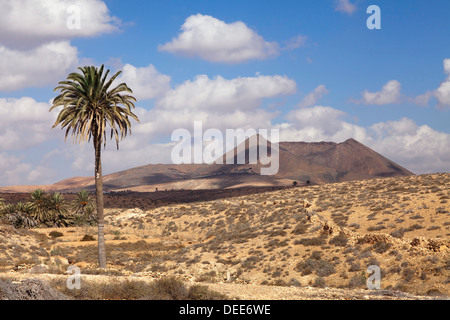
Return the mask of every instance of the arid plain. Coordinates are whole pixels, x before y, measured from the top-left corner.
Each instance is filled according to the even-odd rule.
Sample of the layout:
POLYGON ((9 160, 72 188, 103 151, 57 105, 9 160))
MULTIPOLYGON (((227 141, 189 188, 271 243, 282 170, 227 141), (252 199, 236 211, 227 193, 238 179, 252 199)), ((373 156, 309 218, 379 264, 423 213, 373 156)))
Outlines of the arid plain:
MULTIPOLYGON (((173 276, 189 284, 202 284, 233 299, 413 299, 448 298, 450 291, 450 174, 431 174, 293 187, 274 190, 230 191, 223 197, 217 194, 209 200, 198 200, 191 194, 184 199, 179 194, 178 201, 164 200, 124 193, 106 196, 106 234, 108 267, 105 272, 97 268, 96 226, 49 229, 17 230, 5 225, 0 225, 0 278, 18 281, 26 279, 42 279, 61 289, 66 283, 68 265, 77 265, 81 271, 82 286, 90 282, 147 281, 173 276), (367 291, 368 267, 375 265, 381 269, 381 291, 367 291)), ((4 194, 7 200, 23 196, 4 194)))

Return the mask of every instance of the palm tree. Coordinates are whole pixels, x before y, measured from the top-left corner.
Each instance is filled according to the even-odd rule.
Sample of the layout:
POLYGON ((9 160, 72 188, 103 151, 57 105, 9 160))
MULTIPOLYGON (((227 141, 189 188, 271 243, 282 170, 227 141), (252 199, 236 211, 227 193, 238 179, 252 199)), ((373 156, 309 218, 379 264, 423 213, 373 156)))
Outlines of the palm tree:
POLYGON ((73 218, 69 214, 66 201, 64 197, 60 192, 55 192, 48 200, 48 206, 50 210, 53 214, 53 222, 52 220, 53 225, 57 227, 68 226, 73 218))
POLYGON ((6 221, 8 223, 13 225, 16 229, 23 228, 30 228, 37 227, 38 223, 31 215, 31 203, 29 202, 23 203, 25 202, 18 202, 14 204, 11 203, 4 206, 0 211, 0 220, 6 221))
POLYGON ((88 191, 84 189, 78 192, 75 199, 71 202, 71 207, 78 222, 83 224, 86 223, 91 223, 96 220, 93 214, 95 209, 95 205, 92 200, 88 191))
POLYGON ((52 220, 52 213, 49 209, 48 203, 49 205, 47 194, 41 189, 37 189, 30 194, 31 198, 30 205, 31 216, 39 223, 45 223, 52 220))
POLYGON ((115 138, 117 149, 119 148, 119 140, 124 138, 131 130, 130 117, 139 121, 136 115, 132 113, 136 99, 127 93, 133 94, 131 90, 124 82, 111 89, 110 88, 114 80, 120 75, 121 71, 117 72, 108 80, 109 69, 103 75, 104 68, 103 64, 99 69, 93 66, 79 67, 80 73, 69 73, 67 80, 59 82, 59 86, 54 89, 61 92, 53 102, 50 111, 58 107, 63 107, 58 116, 53 128, 61 125, 62 130, 66 128, 65 139, 71 132, 74 142, 79 143, 93 140, 95 155, 95 176, 98 230, 98 259, 100 268, 106 268, 106 255, 104 235, 104 222, 103 189, 101 157, 101 150, 102 144, 106 147, 106 137, 107 125, 111 133, 111 138, 115 138))
POLYGON ((76 215, 84 215, 85 211, 87 207, 93 206, 92 200, 91 200, 89 192, 84 189, 79 191, 76 195, 75 199, 72 201, 71 205, 72 209, 76 215))

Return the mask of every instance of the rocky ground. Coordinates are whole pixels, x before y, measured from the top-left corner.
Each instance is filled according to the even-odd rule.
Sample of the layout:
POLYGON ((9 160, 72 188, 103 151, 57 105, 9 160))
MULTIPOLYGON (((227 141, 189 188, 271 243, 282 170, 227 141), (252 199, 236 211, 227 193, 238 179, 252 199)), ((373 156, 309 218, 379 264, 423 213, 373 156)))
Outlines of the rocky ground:
POLYGON ((449 257, 450 237, 450 174, 429 175, 380 179, 248 193, 225 198, 215 197, 206 201, 176 201, 165 203, 154 198, 127 200, 110 194, 107 207, 107 244, 108 268, 106 272, 98 270, 96 264, 96 227, 52 229, 16 230, 9 226, 0 226, 0 279, 19 281, 33 279, 67 278, 66 272, 68 265, 77 265, 87 282, 102 279, 138 279, 148 281, 172 275, 188 283, 201 283, 232 298, 247 299, 433 299, 447 299, 450 292, 450 262, 449 257), (373 291, 366 290, 369 266, 378 266, 381 272, 381 290, 373 291), (62 233, 60 237, 52 238, 49 233, 56 230, 62 233), (87 235, 93 237, 93 241, 80 241, 87 235))

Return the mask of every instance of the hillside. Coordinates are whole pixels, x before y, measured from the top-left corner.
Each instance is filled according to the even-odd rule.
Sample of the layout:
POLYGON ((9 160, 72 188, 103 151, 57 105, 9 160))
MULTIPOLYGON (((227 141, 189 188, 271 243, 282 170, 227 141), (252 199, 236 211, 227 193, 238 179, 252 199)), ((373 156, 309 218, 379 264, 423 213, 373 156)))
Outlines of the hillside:
MULTIPOLYGON (((106 232, 109 280, 133 275, 132 279, 154 279, 171 275, 189 282, 206 284, 229 295, 248 299, 307 298, 415 298, 400 292, 430 297, 450 295, 450 224, 449 220, 450 174, 427 175, 374 179, 294 188, 213 200, 160 205, 150 209, 135 208, 132 200, 127 208, 123 207, 123 197, 112 195, 106 211, 106 232), (378 294, 365 290, 368 276, 366 270, 371 264, 381 268, 381 290, 378 294), (115 196, 117 200, 116 206, 112 201, 115 196)), ((86 227, 59 229, 14 230, 2 227, 0 233, 3 248, 0 260, 1 271, 10 278, 45 277, 63 273, 68 263, 78 265, 86 276, 86 281, 96 281, 92 275, 101 272, 96 269, 96 227, 86 227), (59 231, 63 236, 53 239, 49 237, 50 231, 59 231), (86 235, 94 236, 94 241, 79 241, 86 235)))
MULTIPOLYGON (((249 150, 254 150, 260 146, 249 146, 249 139, 245 142, 242 150, 238 147, 222 157, 224 163, 227 156, 235 159, 233 163, 237 163, 238 156, 243 153, 245 161, 243 164, 215 164, 211 165, 201 164, 183 164, 179 165, 167 164, 147 165, 103 176, 105 191, 119 191, 128 190, 142 192, 151 192, 157 190, 178 190, 185 189, 189 190, 268 186, 291 186, 295 181, 300 185, 329 183, 385 177, 398 177, 414 174, 353 139, 341 143, 322 142, 316 143, 294 142, 279 142, 279 169, 276 175, 260 175, 261 168, 268 166, 260 164, 258 152, 257 164, 249 164, 249 150)), ((83 188, 94 189, 94 177, 78 177, 64 180, 49 186, 15 186, 0 188, 0 192, 30 192, 38 187, 48 191, 73 192, 83 188)), ((269 142, 268 155, 272 152, 269 142)))

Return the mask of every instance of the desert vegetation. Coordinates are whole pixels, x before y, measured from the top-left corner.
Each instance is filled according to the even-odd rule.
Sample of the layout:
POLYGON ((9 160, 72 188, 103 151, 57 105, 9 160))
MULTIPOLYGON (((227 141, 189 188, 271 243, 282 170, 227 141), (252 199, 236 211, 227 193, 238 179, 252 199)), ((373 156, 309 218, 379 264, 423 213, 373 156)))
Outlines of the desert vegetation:
POLYGON ((0 202, 0 218, 3 223, 10 224, 17 228, 61 227, 73 226, 86 224, 91 225, 96 223, 96 218, 93 213, 95 206, 89 194, 86 190, 82 190, 76 194, 74 200, 69 204, 61 193, 46 194, 42 189, 37 189, 29 195, 29 201, 24 202, 20 201, 15 203, 6 203, 4 200, 0 202))
MULTIPOLYGON (((107 268, 103 271, 97 267, 96 228, 88 225, 60 228, 35 228, 22 246, 3 245, 4 260, 0 261, 4 270, 16 269, 18 273, 45 274, 63 274, 69 264, 78 265, 86 275, 159 279, 171 277, 217 288, 218 284, 255 285, 299 288, 312 287, 319 289, 333 288, 351 290, 365 290, 368 276, 367 267, 376 265, 381 269, 381 289, 435 297, 449 294, 450 280, 449 240, 450 230, 448 207, 443 202, 450 193, 448 186, 450 179, 449 173, 398 178, 389 178, 292 188, 230 198, 162 205, 149 209, 117 207, 112 204, 106 210, 106 222, 107 268), (34 251, 25 243, 32 243, 41 250, 34 251)), ((16 232, 29 232, 9 227, 16 232)))

